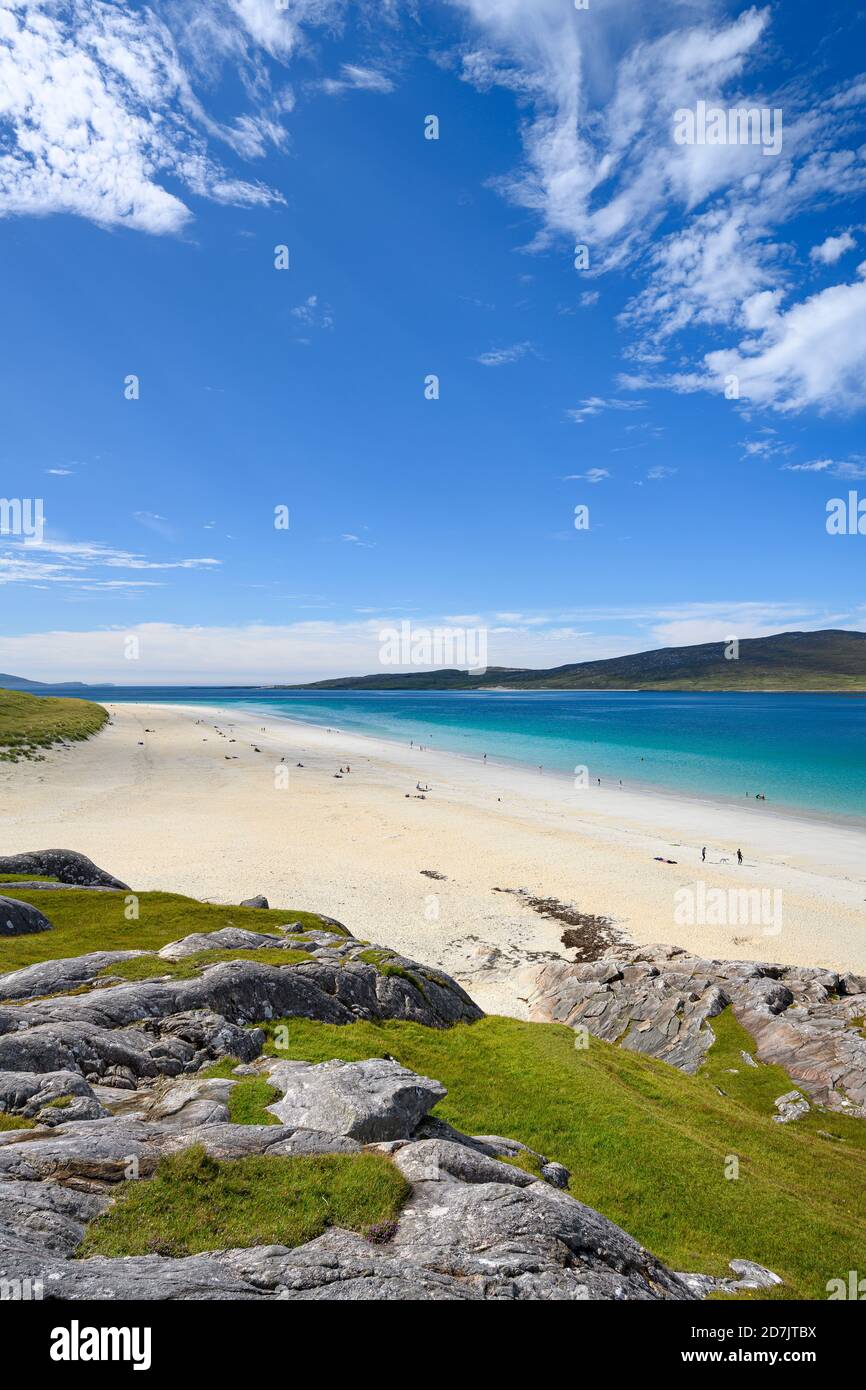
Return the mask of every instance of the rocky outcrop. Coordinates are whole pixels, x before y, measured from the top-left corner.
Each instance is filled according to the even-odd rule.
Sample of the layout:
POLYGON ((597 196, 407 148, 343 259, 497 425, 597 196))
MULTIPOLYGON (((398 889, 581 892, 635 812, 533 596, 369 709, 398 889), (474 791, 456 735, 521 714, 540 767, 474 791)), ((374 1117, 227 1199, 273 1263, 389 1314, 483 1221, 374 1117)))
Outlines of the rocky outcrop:
POLYGON ((127 891, 127 885, 98 867, 86 856, 78 852, 61 849, 50 849, 45 851, 27 852, 16 855, 0 856, 0 874, 20 874, 24 879, 29 875, 50 876, 58 879, 62 884, 80 887, 102 887, 127 891))
POLYGON ((52 930, 52 924, 43 914, 30 904, 0 895, 0 938, 37 933, 52 930))
POLYGON ((65 993, 91 983, 109 966, 144 953, 137 950, 92 952, 78 957, 40 962, 0 976, 0 1000, 7 1002, 65 993))
POLYGON ((299 1128, 311 1128, 341 1134, 364 1143, 408 1138, 421 1120, 446 1093, 440 1083, 416 1075, 394 1062, 379 1057, 353 1064, 337 1060, 316 1066, 300 1061, 277 1061, 268 1070, 269 1080, 283 1091, 283 1098, 267 1108, 283 1122, 299 1128))
MULTIPOLYGON (((115 1117, 0 1135, 0 1278, 6 1288, 37 1280, 43 1299, 366 1300, 689 1300, 698 1294, 617 1226, 554 1185, 497 1159, 497 1150, 514 1148, 514 1142, 494 1136, 473 1139, 425 1115, 431 1104, 445 1094, 442 1085, 378 1058, 354 1064, 301 1065, 304 1077, 291 1063, 266 1064, 271 1081, 283 1088, 288 1107, 303 1093, 310 1101, 301 1119, 328 1122, 329 1130, 296 1125, 255 1126, 226 1124, 218 1113, 232 1080, 183 1079, 151 1099, 150 1118, 115 1117), (359 1117, 364 1134, 399 1128, 406 1136, 367 1145, 391 1158, 410 1185, 410 1196, 393 1229, 364 1236, 336 1228, 299 1247, 263 1246, 172 1258, 156 1256, 74 1258, 89 1223, 106 1210, 125 1181, 146 1181, 161 1157, 201 1143, 214 1158, 225 1160, 252 1154, 360 1153, 359 1117), (190 1106, 209 1100, 217 1109, 194 1118, 190 1106)), ((34 1098, 30 1077, 20 1085, 20 1096, 34 1098)))
MULTIPOLYGON (((555 1021, 669 1062, 689 1074, 697 1071, 714 1039, 711 1020, 728 1006, 755 1041, 758 1060, 781 1066, 815 1104, 866 1117, 866 1037, 861 1026, 866 1010, 866 979, 849 973, 745 961, 719 961, 695 957, 680 947, 660 946, 611 948, 602 959, 587 963, 561 962, 544 966, 536 974, 528 1002, 529 1018, 538 1021, 555 1021)), ((790 1104, 796 1104, 796 1094, 780 1098, 789 1106, 778 1118, 791 1119, 790 1104)))

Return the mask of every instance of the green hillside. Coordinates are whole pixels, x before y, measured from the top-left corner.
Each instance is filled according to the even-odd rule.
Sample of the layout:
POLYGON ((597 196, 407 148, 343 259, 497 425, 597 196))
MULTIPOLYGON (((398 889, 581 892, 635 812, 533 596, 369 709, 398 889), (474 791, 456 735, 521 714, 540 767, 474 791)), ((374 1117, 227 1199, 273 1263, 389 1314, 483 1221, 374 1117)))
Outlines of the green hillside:
POLYGON ((866 692, 866 633, 836 630, 814 632, 793 632, 740 641, 738 659, 727 659, 723 642, 659 649, 601 661, 574 663, 544 670, 492 667, 481 675, 455 670, 381 674, 326 680, 293 689, 436 689, 449 690, 505 687, 513 689, 622 689, 720 691, 802 690, 866 692))

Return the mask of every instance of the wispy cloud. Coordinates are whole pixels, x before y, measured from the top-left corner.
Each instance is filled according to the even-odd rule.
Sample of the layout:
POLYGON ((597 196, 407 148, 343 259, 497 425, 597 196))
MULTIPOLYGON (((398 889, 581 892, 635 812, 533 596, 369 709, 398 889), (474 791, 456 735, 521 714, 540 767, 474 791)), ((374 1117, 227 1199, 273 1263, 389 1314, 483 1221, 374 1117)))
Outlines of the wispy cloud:
POLYGON ((565 415, 575 423, 582 424, 589 418, 610 410, 630 412, 644 408, 646 404, 644 401, 638 401, 616 398, 607 399, 599 397, 591 397, 582 401, 579 407, 567 409, 565 415))
POLYGON ((330 305, 320 304, 317 294, 312 294, 305 301, 291 310, 292 315, 308 328, 331 329, 335 323, 330 305))
POLYGON ((341 75, 338 79, 330 78, 323 79, 319 85, 322 90, 331 95, 341 94, 348 91, 363 91, 381 94, 388 94, 394 90, 394 82, 380 71, 344 62, 340 70, 341 75))
POLYGON ((475 360, 482 365, 488 367, 498 367, 516 362, 535 350, 531 342, 520 342, 507 347, 492 349, 477 356, 475 360))
POLYGON ((582 480, 593 484, 597 484, 607 479, 611 476, 610 472, 606 469, 599 467, 589 468, 585 473, 566 475, 562 481, 582 480))
POLYGON ((783 465, 783 470, 801 473, 828 473, 832 476, 842 479, 856 479, 866 477, 866 456, 856 456, 850 460, 839 461, 827 458, 804 463, 783 465))

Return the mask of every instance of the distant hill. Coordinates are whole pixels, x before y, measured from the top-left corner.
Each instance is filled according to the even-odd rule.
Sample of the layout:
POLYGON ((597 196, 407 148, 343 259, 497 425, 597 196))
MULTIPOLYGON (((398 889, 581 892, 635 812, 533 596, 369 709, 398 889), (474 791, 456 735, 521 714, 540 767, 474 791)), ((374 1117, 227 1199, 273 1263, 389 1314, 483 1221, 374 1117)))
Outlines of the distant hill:
POLYGON ((658 649, 606 660, 570 664, 543 670, 491 667, 481 676, 457 670, 391 673, 326 680, 304 685, 273 688, 309 689, 428 690, 506 688, 522 690, 541 689, 622 689, 718 691, 802 690, 866 692, 866 633, 840 630, 825 630, 816 632, 789 632, 768 637, 740 640, 738 660, 726 659, 724 642, 658 649))
POLYGON ((66 689, 80 688, 84 689, 89 688, 84 682, 64 682, 46 683, 32 680, 8 674, 0 673, 0 689, 36 691, 41 690, 50 690, 59 688, 66 689))

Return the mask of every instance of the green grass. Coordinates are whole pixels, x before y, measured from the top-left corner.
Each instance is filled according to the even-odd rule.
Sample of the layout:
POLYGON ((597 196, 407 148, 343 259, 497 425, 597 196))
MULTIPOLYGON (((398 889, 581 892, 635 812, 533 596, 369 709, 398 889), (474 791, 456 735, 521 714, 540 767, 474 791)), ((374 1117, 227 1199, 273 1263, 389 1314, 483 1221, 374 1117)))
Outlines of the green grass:
POLYGON ((293 1247, 309 1241, 333 1225, 364 1233, 394 1220, 410 1191, 407 1183, 388 1158, 375 1154, 280 1157, 256 1156, 220 1162, 208 1157, 201 1145, 161 1160, 152 1179, 127 1183, 115 1204, 89 1227, 77 1254, 119 1256, 155 1253, 180 1256, 216 1249, 278 1244, 293 1247))
POLYGON ((220 949, 203 950, 177 961, 164 960, 152 955, 141 956, 118 962, 104 968, 97 978, 108 977, 119 977, 133 982, 168 976, 180 979, 188 979, 198 977, 204 967, 230 960, 252 961, 257 963, 276 966, 288 966, 314 959, 313 954, 302 950, 276 948, 220 949))
MULTIPOLYGON (((773 1117, 777 1114, 774 1104, 776 1098, 794 1089, 802 1090, 781 1067, 756 1061, 754 1040, 736 1019, 731 1009, 727 1008, 722 1014, 710 1021, 716 1040, 699 1075, 699 1079, 721 1088, 727 1095, 761 1115, 773 1117), (755 1059, 757 1066, 751 1067, 742 1057, 743 1050, 755 1059)), ((822 1133, 866 1152, 866 1122, 855 1117, 828 1111, 814 1109, 796 1122, 798 1132, 822 1133)))
POLYGON ((55 876, 51 876, 23 873, 16 874, 0 874, 0 883, 16 882, 24 882, 31 883, 35 882, 46 883, 58 883, 59 881, 55 876))
POLYGON ((417 973, 411 972, 404 967, 394 962, 393 958, 396 953, 380 948, 375 948, 360 952, 357 959, 374 967, 381 976, 395 977, 404 979, 418 989, 422 995, 425 993, 423 984, 417 973))
MULTIPOLYGON (((391 1055, 407 1067, 442 1081, 450 1093, 434 1112, 466 1133, 497 1133, 520 1141, 571 1169, 571 1193, 615 1221, 674 1269, 722 1275, 733 1257, 752 1259, 771 1268, 786 1282, 778 1297, 826 1298, 826 1281, 861 1266, 866 1242, 866 1155, 853 1141, 832 1142, 801 1123, 778 1125, 766 1111, 766 1094, 718 1096, 711 1074, 689 1077, 666 1064, 593 1039, 586 1051, 574 1048, 574 1034, 564 1026, 490 1017, 442 1031, 402 1022, 360 1023, 340 1027, 294 1018, 261 1024, 271 1034, 280 1023, 288 1029, 289 1049, 265 1048, 274 1055, 313 1061, 391 1055), (727 1181, 724 1168, 731 1154, 738 1157, 740 1178, 727 1181)), ((861 1123, 823 1114, 820 1126, 830 1132, 861 1123)), ((771 1077, 773 1098, 792 1085, 783 1072, 784 1084, 771 1077)))
POLYGON ((37 696, 23 692, 0 690, 0 760, 14 761, 41 757, 40 751, 62 740, 77 740, 86 739, 100 730, 108 720, 108 712, 100 705, 80 699, 37 696))
POLYGON ((35 1121, 16 1115, 0 1111, 0 1133, 20 1129, 30 1129, 36 1127, 35 1121))
POLYGON ((137 893, 139 920, 130 922, 125 916, 127 895, 120 893, 67 889, 54 892, 42 890, 16 892, 16 897, 37 907, 53 923, 54 931, 0 940, 0 975, 39 961, 76 956, 98 950, 156 949, 192 933, 208 933, 231 925, 260 933, 273 932, 277 926, 299 921, 303 928, 339 932, 336 928, 326 926, 316 914, 286 909, 267 910, 208 904, 183 896, 164 893, 137 893))

